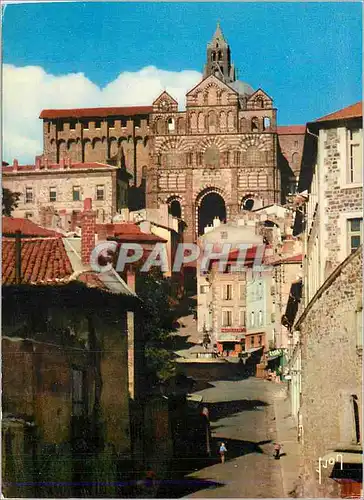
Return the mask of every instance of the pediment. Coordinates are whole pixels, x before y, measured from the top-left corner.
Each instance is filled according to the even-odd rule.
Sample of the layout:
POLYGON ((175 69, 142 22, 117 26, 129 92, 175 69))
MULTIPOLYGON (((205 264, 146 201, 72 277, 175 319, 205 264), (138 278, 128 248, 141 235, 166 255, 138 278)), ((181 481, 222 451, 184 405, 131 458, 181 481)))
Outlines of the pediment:
POLYGON ((155 112, 159 112, 178 111, 178 103, 167 91, 163 91, 157 98, 153 103, 153 107, 155 112))
POLYGON ((248 98, 247 103, 249 104, 257 102, 259 100, 263 100, 264 103, 272 105, 273 101, 273 99, 265 92, 260 88, 257 90, 248 98))
POLYGON ((214 75, 210 75, 204 79, 186 94, 186 97, 197 97, 197 93, 206 91, 209 87, 214 86, 221 91, 225 91, 229 93, 234 95, 238 95, 238 93, 214 75))

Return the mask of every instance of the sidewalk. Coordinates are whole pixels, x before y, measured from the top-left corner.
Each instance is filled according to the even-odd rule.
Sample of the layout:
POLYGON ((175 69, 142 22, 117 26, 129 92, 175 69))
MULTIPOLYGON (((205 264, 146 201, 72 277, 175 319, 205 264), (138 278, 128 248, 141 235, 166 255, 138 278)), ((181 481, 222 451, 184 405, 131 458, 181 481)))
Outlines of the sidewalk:
POLYGON ((282 390, 277 393, 274 398, 274 407, 276 422, 277 439, 283 448, 282 453, 287 455, 282 456, 280 460, 284 495, 286 497, 296 497, 294 491, 298 481, 300 465, 300 448, 297 439, 297 427, 293 417, 290 415, 290 401, 287 393, 286 386, 282 384, 282 390))

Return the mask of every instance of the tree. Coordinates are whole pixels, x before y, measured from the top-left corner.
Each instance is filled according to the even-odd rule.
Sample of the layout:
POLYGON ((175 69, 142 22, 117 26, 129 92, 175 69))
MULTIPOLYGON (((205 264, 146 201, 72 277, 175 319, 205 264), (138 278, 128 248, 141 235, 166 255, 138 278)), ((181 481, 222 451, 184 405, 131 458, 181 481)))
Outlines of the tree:
POLYGON ((146 378, 152 387, 166 380, 175 374, 175 365, 171 351, 167 349, 171 337, 171 333, 175 330, 174 324, 176 319, 176 315, 173 306, 174 300, 171 294, 171 289, 170 280, 166 279, 157 270, 153 270, 147 273, 138 273, 136 281, 136 291, 143 304, 143 313, 140 319, 140 325, 144 334, 145 352, 146 368, 145 372, 146 378))
POLYGON ((16 208, 17 208, 19 199, 21 193, 17 192, 13 192, 7 188, 3 187, 2 196, 2 212, 3 216, 11 216, 12 211, 16 208))

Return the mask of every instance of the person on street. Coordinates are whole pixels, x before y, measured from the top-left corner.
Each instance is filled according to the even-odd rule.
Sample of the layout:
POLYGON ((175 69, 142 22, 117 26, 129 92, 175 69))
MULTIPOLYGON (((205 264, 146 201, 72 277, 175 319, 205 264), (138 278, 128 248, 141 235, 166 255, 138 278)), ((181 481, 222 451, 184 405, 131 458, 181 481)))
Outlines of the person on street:
POLYGON ((222 442, 220 446, 219 451, 221 462, 222 463, 226 462, 225 461, 225 454, 227 453, 227 449, 224 442, 222 442))
POLYGON ((281 459, 280 458, 281 449, 281 445, 277 443, 275 443, 274 450, 274 458, 277 460, 281 459))

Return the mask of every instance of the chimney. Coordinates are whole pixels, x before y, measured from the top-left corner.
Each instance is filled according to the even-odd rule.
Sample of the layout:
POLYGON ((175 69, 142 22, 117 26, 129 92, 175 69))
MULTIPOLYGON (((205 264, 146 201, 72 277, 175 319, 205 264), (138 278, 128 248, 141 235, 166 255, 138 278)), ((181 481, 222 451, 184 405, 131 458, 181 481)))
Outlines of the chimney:
POLYGON ((19 167, 18 162, 18 161, 19 160, 15 159, 13 161, 13 170, 16 171, 18 170, 18 165, 19 167))
POLYGON ((38 157, 36 157, 35 166, 36 170, 40 170, 41 166, 41 159, 38 157))
POLYGON ((95 246, 96 219, 96 212, 92 210, 92 202, 91 198, 86 198, 84 201, 84 210, 81 216, 81 254, 82 264, 88 265, 90 262, 90 257, 91 253, 95 246))
POLYGON ((18 230, 15 233, 15 276, 16 284, 20 284, 21 282, 21 232, 22 231, 18 230))

